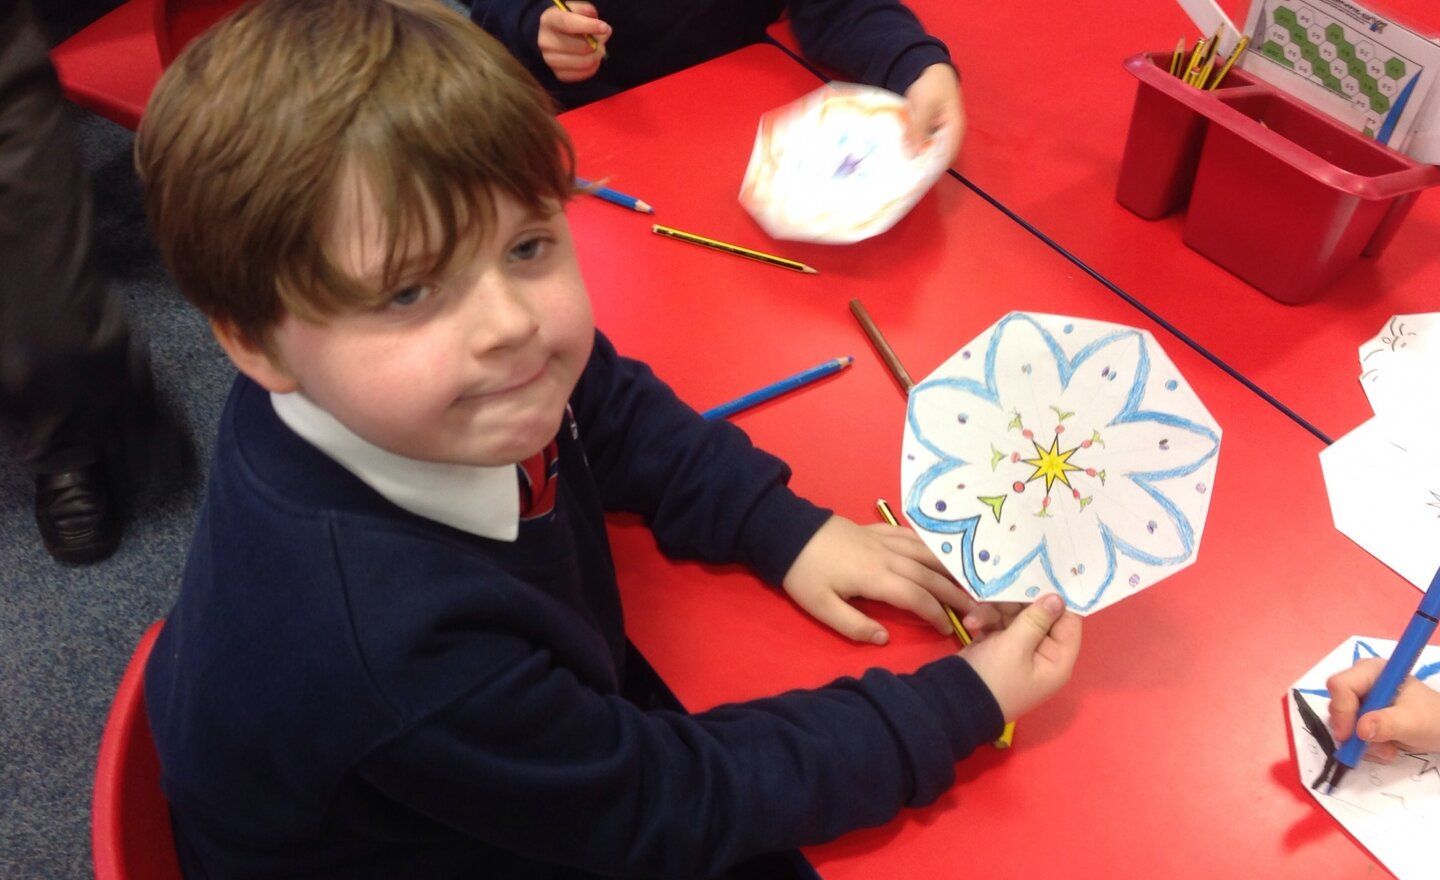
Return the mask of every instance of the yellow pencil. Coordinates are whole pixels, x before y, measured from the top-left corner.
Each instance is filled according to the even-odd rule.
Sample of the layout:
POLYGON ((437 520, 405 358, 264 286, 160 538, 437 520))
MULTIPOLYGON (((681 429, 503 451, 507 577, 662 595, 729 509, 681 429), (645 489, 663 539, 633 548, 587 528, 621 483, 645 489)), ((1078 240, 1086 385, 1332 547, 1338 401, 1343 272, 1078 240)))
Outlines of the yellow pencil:
POLYGON ((1247 35, 1242 35, 1231 54, 1207 88, 1213 90, 1219 86, 1232 67, 1242 55, 1248 46, 1251 38, 1247 35))
POLYGON ((1177 42, 1176 47, 1172 55, 1169 71, 1170 75, 1179 77, 1184 59, 1185 40, 1182 36, 1177 42))
MULTIPOLYGON (((593 50, 597 51, 602 59, 608 56, 605 47, 599 43, 597 39, 592 35, 586 34, 584 38, 593 50)), ((571 11, 565 0, 552 0, 555 6, 561 10, 567 12, 571 11)))
POLYGON ((1191 80, 1190 84, 1203 90, 1213 68, 1214 62, 1217 55, 1219 45, 1225 30, 1223 23, 1217 30, 1213 37, 1207 41, 1201 60, 1195 65, 1195 71, 1191 80))
POLYGON ((1218 52, 1221 39, 1225 31, 1224 25, 1221 24, 1207 45, 1205 57, 1202 61, 1208 61, 1214 58, 1218 52))
POLYGON ((652 226, 652 232, 659 235, 699 245, 794 271, 810 274, 818 274, 816 270, 806 264, 705 237, 656 224, 652 226))
POLYGON ((1189 82, 1195 71, 1198 68, 1207 45, 1207 40, 1203 37, 1198 40, 1181 77, 1185 82, 1189 82))
POLYGON ((1207 81, 1213 70, 1214 58, 1212 57, 1206 60, 1203 66, 1195 75, 1191 84, 1200 89, 1204 89, 1207 81))
MULTIPOLYGON (((948 606, 942 606, 957 637, 964 647, 973 643, 973 639, 953 609, 948 606)), ((1006 722, 1002 734, 992 742, 993 747, 1000 749, 1008 748, 1012 745, 1015 727, 1014 722, 1006 722)), ((899 522, 885 499, 877 499, 876 504, 877 510, 887 524, 898 526, 899 522)))

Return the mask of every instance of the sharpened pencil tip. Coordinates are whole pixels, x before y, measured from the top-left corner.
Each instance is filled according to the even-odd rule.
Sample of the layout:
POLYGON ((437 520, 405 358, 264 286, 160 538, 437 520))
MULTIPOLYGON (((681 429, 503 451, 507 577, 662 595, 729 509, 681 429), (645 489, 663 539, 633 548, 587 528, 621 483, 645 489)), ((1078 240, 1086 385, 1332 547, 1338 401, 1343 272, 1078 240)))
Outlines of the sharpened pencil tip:
POLYGON ((641 212, 649 214, 655 214, 654 208, 647 203, 636 199, 634 206, 635 210, 641 212))
POLYGON ((817 270, 807 265, 801 267, 801 271, 806 274, 819 274, 817 270))

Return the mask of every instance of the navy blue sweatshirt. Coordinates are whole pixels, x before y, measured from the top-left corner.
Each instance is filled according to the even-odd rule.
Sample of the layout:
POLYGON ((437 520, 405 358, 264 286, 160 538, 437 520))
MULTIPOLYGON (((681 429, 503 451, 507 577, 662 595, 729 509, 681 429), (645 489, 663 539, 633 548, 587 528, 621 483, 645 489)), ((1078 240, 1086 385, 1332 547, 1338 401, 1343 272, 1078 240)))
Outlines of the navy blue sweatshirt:
POLYGON ((950 656, 907 676, 878 671, 819 688, 693 714, 643 709, 623 697, 625 635, 601 509, 640 513, 667 554, 717 562, 742 561, 775 584, 828 513, 792 495, 784 463, 753 448, 739 429, 702 420, 641 364, 623 358, 598 334, 594 353, 572 397, 573 422, 559 432, 559 493, 552 519, 524 523, 514 543, 485 539, 411 514, 393 505, 288 428, 276 415, 266 392, 241 377, 224 411, 206 499, 177 599, 146 669, 146 698, 183 866, 187 877, 704 877, 754 854, 819 842, 933 800, 953 781, 953 762, 1000 732, 1002 721, 993 698, 966 662, 950 656))
POLYGON ((913 13, 897 0, 593 0, 601 18, 613 27, 607 55, 593 78, 577 83, 560 83, 544 62, 537 44, 540 14, 553 6, 552 0, 473 0, 471 18, 506 45, 563 107, 574 108, 765 39, 765 29, 789 9, 792 28, 807 58, 850 79, 903 94, 926 66, 951 62, 943 42, 927 35, 913 13))

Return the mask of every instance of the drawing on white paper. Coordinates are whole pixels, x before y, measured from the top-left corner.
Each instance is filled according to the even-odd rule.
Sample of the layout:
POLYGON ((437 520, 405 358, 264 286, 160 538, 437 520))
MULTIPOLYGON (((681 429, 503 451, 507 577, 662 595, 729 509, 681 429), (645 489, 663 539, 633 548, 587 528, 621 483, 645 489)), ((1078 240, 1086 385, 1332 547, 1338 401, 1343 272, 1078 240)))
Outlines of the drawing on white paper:
POLYGON ((1419 589, 1426 589, 1440 561, 1440 476, 1440 399, 1432 392, 1440 377, 1440 313, 1392 316, 1375 336, 1359 346, 1360 382, 1376 415, 1338 439, 1319 454, 1335 527, 1419 589))
POLYGON ((910 393, 901 463, 902 495, 908 520, 960 583, 982 601, 1029 601, 1044 592, 1057 591, 1075 612, 1090 613, 1134 594, 1195 561, 1214 483, 1221 430, 1149 332, 1106 322, 1018 312, 1009 314, 951 357, 910 393))
POLYGON ((1440 379, 1440 313, 1392 316, 1381 331, 1359 347, 1360 381, 1374 412, 1378 415, 1402 415, 1423 407, 1440 408, 1434 401, 1431 390, 1440 379))
POLYGON ((882 89, 845 83, 832 83, 797 101, 762 115, 740 196, 743 206, 773 238, 828 243, 853 243, 887 231, 913 207, 945 170, 944 160, 950 153, 954 135, 947 130, 913 154, 903 140, 909 114, 903 97, 882 89))
MULTIPOLYGON (((1367 657, 1387 658, 1396 644, 1390 640, 1353 635, 1318 663, 1295 683, 1286 702, 1300 781, 1322 807, 1400 880, 1435 877, 1432 849, 1422 843, 1433 838, 1433 828, 1440 819, 1440 753, 1404 752, 1388 765, 1364 761, 1330 794, 1312 787, 1320 775, 1328 755, 1336 746, 1324 719, 1328 718, 1329 695, 1325 688, 1328 677, 1367 657)), ((1440 646, 1429 646, 1421 654, 1413 674, 1431 688, 1440 683, 1440 646)))

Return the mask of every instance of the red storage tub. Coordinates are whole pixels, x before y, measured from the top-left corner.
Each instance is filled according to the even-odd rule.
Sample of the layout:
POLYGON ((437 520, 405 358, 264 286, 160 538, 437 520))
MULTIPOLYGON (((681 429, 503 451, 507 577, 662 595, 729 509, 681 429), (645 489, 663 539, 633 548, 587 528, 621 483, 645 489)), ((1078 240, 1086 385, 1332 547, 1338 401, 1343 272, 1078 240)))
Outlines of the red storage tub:
POLYGON ((1156 219, 1188 206, 1184 234, 1185 243, 1278 301, 1295 304, 1312 300, 1358 256, 1378 257, 1423 189, 1440 183, 1440 168, 1424 165, 1343 126, 1326 115, 1239 70, 1231 70, 1221 88, 1202 92, 1168 73, 1170 53, 1146 53, 1129 58, 1124 65, 1140 81, 1117 186, 1117 201, 1142 217, 1156 219))

